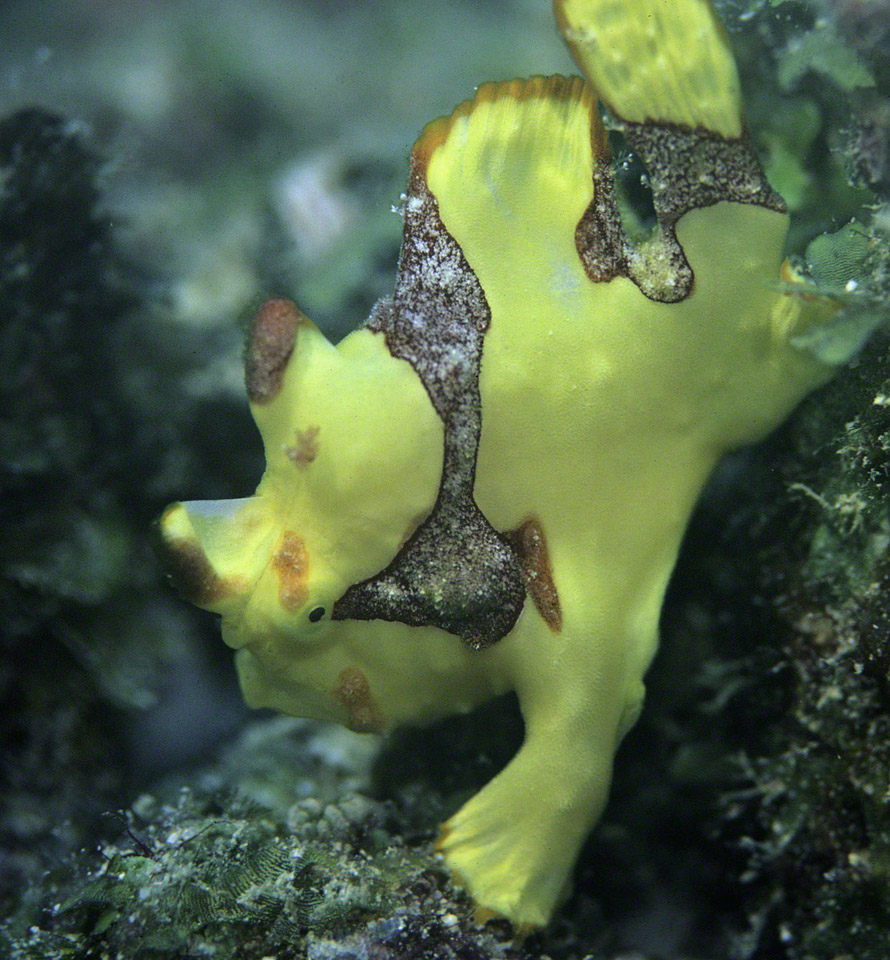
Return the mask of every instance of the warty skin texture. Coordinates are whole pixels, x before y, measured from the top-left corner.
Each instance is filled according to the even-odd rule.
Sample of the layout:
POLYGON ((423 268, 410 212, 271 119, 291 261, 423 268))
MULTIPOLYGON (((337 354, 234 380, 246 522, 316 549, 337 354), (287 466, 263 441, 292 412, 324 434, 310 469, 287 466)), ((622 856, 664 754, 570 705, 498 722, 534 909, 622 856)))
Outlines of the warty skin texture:
POLYGON ((734 62, 718 19, 704 0, 652 1, 556 0, 557 18, 587 78, 601 77, 603 100, 649 167, 659 224, 648 244, 633 244, 622 228, 612 190, 607 139, 591 87, 581 79, 544 78, 481 86, 474 99, 427 127, 413 151, 399 278, 393 299, 378 305, 367 325, 333 346, 291 303, 271 300, 259 312, 248 346, 247 387, 266 452, 267 470, 253 498, 172 505, 161 520, 168 554, 189 599, 222 615, 222 637, 233 649, 247 703, 377 731, 465 711, 504 691, 517 692, 526 727, 525 742, 511 763, 443 826, 438 845, 447 864, 485 914, 503 914, 522 930, 546 924, 568 887, 577 851, 606 803, 613 755, 642 708, 644 675, 656 648, 660 607, 686 525, 702 486, 722 453, 765 436, 833 370, 793 345, 794 337, 833 316, 833 304, 783 291, 777 281, 797 282, 781 256, 788 224, 782 201, 770 190, 744 137, 734 62), (682 42, 691 24, 698 44, 682 42))

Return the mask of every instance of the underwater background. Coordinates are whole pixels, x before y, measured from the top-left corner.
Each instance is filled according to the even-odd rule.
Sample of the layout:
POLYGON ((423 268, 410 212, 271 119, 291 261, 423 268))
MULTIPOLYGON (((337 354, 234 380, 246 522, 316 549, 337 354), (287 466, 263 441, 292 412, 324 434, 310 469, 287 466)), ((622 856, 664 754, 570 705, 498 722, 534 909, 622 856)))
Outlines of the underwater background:
MULTIPOLYGON (((876 330, 856 360, 761 447, 734 455, 716 474, 695 516, 670 590, 644 715, 620 750, 610 805, 580 860, 573 894, 548 930, 515 944, 505 923, 474 927, 471 907, 431 854, 437 825, 512 756, 522 733, 512 698, 430 728, 378 738, 244 708, 215 620, 178 600, 152 549, 156 517, 171 499, 244 497, 262 474, 262 449, 246 405, 241 371, 245 322, 266 295, 290 296, 333 339, 355 327, 393 283, 401 229, 398 205, 411 146, 424 123, 452 109, 482 81, 575 70, 555 29, 548 0, 299 0, 131 0, 6 0, 0 11, 0 664, 0 957, 41 958, 453 958, 684 960, 887 960, 890 926, 890 347, 886 332, 890 286, 890 5, 884 0, 729 0, 717 4, 738 58, 751 134, 770 178, 793 213, 789 253, 844 304, 845 321, 876 330)), ((619 175, 645 193, 639 162, 626 149, 618 153, 619 175)))

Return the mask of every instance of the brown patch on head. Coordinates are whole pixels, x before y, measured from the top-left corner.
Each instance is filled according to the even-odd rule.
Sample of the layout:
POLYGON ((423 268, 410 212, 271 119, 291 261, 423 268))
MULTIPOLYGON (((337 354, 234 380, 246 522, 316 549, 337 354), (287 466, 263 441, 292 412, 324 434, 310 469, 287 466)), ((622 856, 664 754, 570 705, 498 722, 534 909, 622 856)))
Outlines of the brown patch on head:
POLYGON ((163 539, 161 549, 168 568, 169 575, 176 589, 184 599, 200 607, 213 608, 221 601, 246 591, 246 584, 237 578, 222 578, 217 575, 210 563, 202 547, 196 540, 176 539, 171 540, 163 539))
POLYGON ((286 456, 299 468, 304 468, 315 459, 318 453, 318 435, 320 431, 320 426, 310 426, 305 430, 295 429, 295 444, 285 449, 286 456))
POLYGON ((295 346, 298 327, 307 320, 291 301, 281 298, 269 299, 260 307, 254 320, 246 348, 245 359, 245 382, 249 398, 252 403, 263 404, 272 401, 280 390, 285 370, 295 346))
POLYGON ((545 535, 540 522, 534 517, 529 517, 518 527, 507 535, 518 556, 527 589, 539 614, 552 631, 558 633, 562 627, 561 607, 557 590, 554 582, 545 535))
POLYGON ((337 675, 337 684, 333 691, 333 698, 347 709, 348 717, 348 728, 356 732, 379 732, 385 729, 385 719, 374 699, 366 676, 358 667, 346 667, 337 675))
POLYGON ((303 540, 294 531, 285 531, 281 539, 280 544, 270 563, 279 578, 279 602, 284 609, 293 612, 297 610, 304 604, 308 594, 309 555, 303 540))

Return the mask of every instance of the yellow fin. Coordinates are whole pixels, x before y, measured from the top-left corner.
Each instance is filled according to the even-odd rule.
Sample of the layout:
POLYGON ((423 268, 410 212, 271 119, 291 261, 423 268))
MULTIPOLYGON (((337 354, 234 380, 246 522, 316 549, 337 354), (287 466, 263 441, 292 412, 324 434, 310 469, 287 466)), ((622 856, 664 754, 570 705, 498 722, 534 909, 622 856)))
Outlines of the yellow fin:
POLYGON ((594 159, 608 159, 608 142, 591 89, 581 78, 555 76, 480 85, 474 99, 458 106, 452 115, 429 124, 413 149, 414 171, 423 176, 437 201, 443 222, 474 267, 473 248, 486 247, 514 264, 514 273, 522 274, 525 259, 537 260, 559 247, 559 256, 575 259, 574 230, 592 196, 594 159))
POLYGON ((554 0, 554 9, 561 30, 576 61, 605 104, 617 116, 632 123, 669 123, 710 130, 732 139, 742 135, 741 97, 735 61, 724 28, 708 0, 554 0))

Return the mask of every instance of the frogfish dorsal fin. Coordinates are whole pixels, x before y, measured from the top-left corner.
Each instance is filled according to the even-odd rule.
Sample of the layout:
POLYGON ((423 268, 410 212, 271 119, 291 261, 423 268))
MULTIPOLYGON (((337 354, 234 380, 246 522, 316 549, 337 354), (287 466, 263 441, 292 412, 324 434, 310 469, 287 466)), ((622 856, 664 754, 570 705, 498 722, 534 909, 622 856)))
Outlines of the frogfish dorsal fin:
POLYGON ((592 195, 594 163, 607 164, 611 153, 592 89, 580 78, 554 76, 480 85, 474 98, 458 106, 452 114, 428 125, 414 147, 412 162, 437 200, 442 221, 460 245, 471 266, 493 251, 514 266, 514 274, 521 275, 523 262, 547 257, 555 266, 573 256, 573 232, 592 195))
POLYGON ((629 123, 657 123, 704 129, 728 138, 739 138, 743 131, 740 86, 735 62, 724 28, 709 0, 576 0, 554 0, 556 19, 577 63, 611 112, 629 123))

